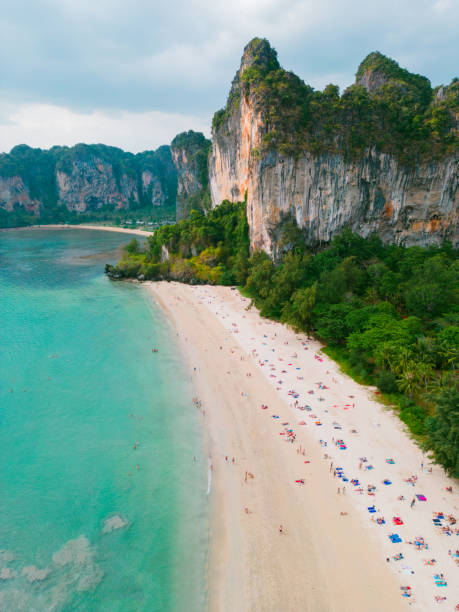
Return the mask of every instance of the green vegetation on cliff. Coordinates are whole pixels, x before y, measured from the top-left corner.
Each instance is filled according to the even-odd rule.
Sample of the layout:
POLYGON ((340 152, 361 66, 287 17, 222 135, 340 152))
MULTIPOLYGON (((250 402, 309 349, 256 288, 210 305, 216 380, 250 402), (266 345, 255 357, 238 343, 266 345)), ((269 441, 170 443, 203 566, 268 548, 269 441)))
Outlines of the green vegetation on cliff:
POLYGON ((456 114, 459 110, 459 82, 455 78, 448 87, 433 90, 428 79, 403 69, 394 61, 377 52, 371 53, 361 64, 357 73, 357 81, 340 95, 337 85, 328 85, 323 92, 315 91, 294 74, 281 68, 275 52, 265 39, 255 39, 245 48, 241 69, 236 76, 225 108, 215 114, 213 122, 214 133, 217 137, 220 130, 225 133, 225 124, 240 105, 241 96, 248 100, 263 114, 265 131, 263 147, 258 153, 275 150, 283 154, 296 156, 306 151, 316 154, 326 152, 341 153, 348 158, 359 157, 367 147, 374 146, 381 151, 393 154, 404 164, 442 157, 457 150, 456 114))
POLYGON ((63 172, 76 181, 87 181, 86 190, 88 191, 95 175, 101 174, 106 171, 107 189, 113 176, 117 190, 123 192, 123 180, 127 178, 134 183, 139 198, 129 198, 129 210, 149 220, 156 220, 166 217, 170 219, 175 217, 175 202, 177 190, 177 174, 168 146, 163 146, 154 151, 146 151, 135 155, 117 148, 100 144, 94 145, 79 144, 72 147, 53 147, 47 150, 21 145, 14 147, 9 154, 0 154, 0 179, 18 177, 22 182, 31 200, 39 202, 39 217, 29 213, 20 205, 16 205, 13 211, 9 212, 2 209, 9 203, 0 201, 0 227, 12 227, 39 223, 44 224, 48 223, 108 220, 120 220, 127 212, 118 210, 109 201, 101 201, 96 197, 89 197, 86 212, 69 211, 59 200, 57 173, 63 172), (152 192, 157 180, 165 199, 162 207, 152 206, 152 192), (142 183, 142 174, 149 171, 155 179, 145 189, 142 183), (91 166, 94 171, 90 177, 91 166), (106 164, 106 169, 99 166, 106 164))
POLYGON ((194 284, 205 283, 231 285, 244 283, 249 255, 249 243, 248 228, 244 203, 235 204, 224 201, 220 206, 205 215, 199 211, 192 211, 189 219, 183 220, 174 225, 166 226, 156 230, 152 236, 148 237, 146 249, 142 250, 135 239, 129 243, 124 256, 116 267, 107 266, 106 270, 113 278, 139 278, 147 280, 170 279, 194 284))
POLYGON ((449 472, 459 476, 459 387, 457 377, 459 342, 459 254, 449 245, 428 248, 385 245, 376 236, 366 239, 345 231, 321 251, 312 251, 305 248, 304 237, 293 221, 286 220, 279 242, 283 249, 281 259, 275 263, 264 253, 257 252, 250 255, 245 205, 226 202, 204 216, 194 211, 190 219, 159 230, 148 240, 144 250, 135 239, 128 245, 124 256, 116 267, 107 266, 106 271, 112 278, 171 279, 189 283, 238 284, 250 295, 264 316, 280 320, 296 329, 312 333, 327 344, 326 352, 341 363, 347 372, 362 382, 377 385, 388 402, 398 406, 400 417, 421 442, 449 472))
POLYGON ((177 202, 177 218, 182 219, 188 216, 192 210, 205 211, 210 209, 211 201, 209 184, 208 159, 211 147, 211 141, 205 137, 203 133, 190 130, 177 135, 173 140, 171 144, 172 153, 180 154, 184 154, 183 164, 178 174, 178 182, 179 184, 177 202), (189 173, 190 171, 193 176, 193 181, 195 189, 192 193, 186 193, 184 189, 180 189, 183 179, 181 175, 189 173))
POLYGON ((197 169, 197 179, 204 188, 208 187, 209 180, 208 173, 208 157, 211 147, 211 141, 205 137, 203 133, 190 130, 177 135, 173 140, 171 144, 171 149, 182 149, 188 156, 190 165, 195 165, 197 169))

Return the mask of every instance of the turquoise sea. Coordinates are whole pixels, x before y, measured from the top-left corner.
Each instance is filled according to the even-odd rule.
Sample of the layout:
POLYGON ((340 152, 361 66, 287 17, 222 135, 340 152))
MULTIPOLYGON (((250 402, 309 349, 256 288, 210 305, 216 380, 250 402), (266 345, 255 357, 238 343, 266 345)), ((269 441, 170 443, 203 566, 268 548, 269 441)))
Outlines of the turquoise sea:
POLYGON ((206 608, 207 518, 207 469, 199 414, 192 404, 193 389, 172 326, 142 287, 109 281, 103 274, 104 263, 116 261, 118 247, 131 239, 126 234, 83 230, 26 230, 0 233, 0 611, 112 611, 201 611, 206 608))

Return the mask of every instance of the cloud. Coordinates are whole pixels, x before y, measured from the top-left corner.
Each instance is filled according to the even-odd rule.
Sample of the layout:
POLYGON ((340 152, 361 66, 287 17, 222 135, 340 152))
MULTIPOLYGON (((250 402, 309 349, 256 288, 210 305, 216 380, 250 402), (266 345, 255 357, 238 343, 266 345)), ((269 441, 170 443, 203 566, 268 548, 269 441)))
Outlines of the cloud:
MULTIPOLYGON (((278 51, 281 64, 318 89, 331 81, 343 88, 352 83, 358 65, 370 51, 379 50, 397 60, 403 66, 429 77, 434 85, 448 82, 456 75, 458 50, 456 27, 459 17, 459 2, 452 0, 269 0, 129 0, 4 0, 0 20, 0 61, 2 68, 0 99, 19 108, 21 115, 49 105, 69 110, 74 117, 101 114, 109 126, 124 125, 121 116, 146 117, 151 113, 163 113, 171 117, 208 117, 225 103, 231 81, 238 67, 243 47, 254 36, 266 36, 278 51)), ((39 141, 37 126, 33 131, 35 141, 39 141)))
POLYGON ((170 143, 177 133, 190 129, 203 132, 209 135, 210 118, 158 111, 140 112, 108 112, 96 111, 89 113, 80 113, 58 106, 42 104, 31 104, 15 109, 0 108, 0 151, 7 152, 15 145, 22 143, 41 148, 48 148, 56 144, 71 146, 80 142, 91 143, 102 143, 113 146, 117 146, 132 152, 154 149, 161 145, 170 143))

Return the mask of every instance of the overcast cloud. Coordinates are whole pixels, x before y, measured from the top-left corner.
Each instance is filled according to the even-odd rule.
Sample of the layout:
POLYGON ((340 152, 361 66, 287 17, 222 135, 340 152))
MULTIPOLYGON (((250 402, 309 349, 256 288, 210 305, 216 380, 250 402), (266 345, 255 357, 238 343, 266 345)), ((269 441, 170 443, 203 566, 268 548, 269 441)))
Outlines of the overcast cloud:
POLYGON ((0 21, 1 48, 0 113, 0 151, 7 151, 16 144, 23 143, 44 148, 57 144, 71 145, 80 142, 102 142, 135 152, 169 143, 175 134, 186 129, 202 130, 209 136, 212 113, 223 105, 245 44, 255 36, 267 37, 278 52, 280 63, 295 72, 308 83, 320 90, 331 81, 343 88, 351 84, 360 61, 371 51, 380 50, 411 70, 428 76, 434 85, 450 82, 458 72, 458 46, 459 0, 128 0, 3 0, 0 21))

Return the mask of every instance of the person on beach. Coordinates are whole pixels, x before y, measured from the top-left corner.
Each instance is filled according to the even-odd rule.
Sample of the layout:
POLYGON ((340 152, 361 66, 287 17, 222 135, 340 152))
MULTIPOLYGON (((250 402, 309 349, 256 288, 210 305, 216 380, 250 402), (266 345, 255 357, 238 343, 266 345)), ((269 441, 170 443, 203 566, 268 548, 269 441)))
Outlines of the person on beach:
POLYGON ((284 533, 283 525, 281 524, 279 528, 279 533, 282 534, 284 533))

